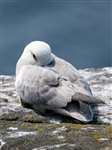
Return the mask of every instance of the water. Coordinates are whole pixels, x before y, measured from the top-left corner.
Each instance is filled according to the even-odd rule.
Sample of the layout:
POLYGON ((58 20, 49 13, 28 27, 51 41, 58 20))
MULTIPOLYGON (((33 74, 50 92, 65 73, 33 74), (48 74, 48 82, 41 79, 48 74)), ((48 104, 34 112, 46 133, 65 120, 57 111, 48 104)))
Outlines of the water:
POLYGON ((112 5, 111 1, 107 0, 39 0, 35 1, 31 0, 0 0, 0 74, 14 74, 15 70, 15 66, 18 59, 25 45, 34 40, 43 40, 47 42, 51 45, 53 52, 57 55, 69 61, 78 68, 93 67, 100 67, 109 66, 112 64, 111 57, 111 47, 110 43, 111 39, 111 9, 112 5))

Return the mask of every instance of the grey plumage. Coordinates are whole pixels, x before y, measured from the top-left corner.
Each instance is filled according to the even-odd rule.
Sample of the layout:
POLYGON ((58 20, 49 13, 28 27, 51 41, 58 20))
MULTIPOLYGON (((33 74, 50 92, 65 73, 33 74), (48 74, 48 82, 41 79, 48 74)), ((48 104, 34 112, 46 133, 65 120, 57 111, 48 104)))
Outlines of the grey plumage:
POLYGON ((74 67, 69 63, 64 60, 57 57, 53 54, 50 52, 50 48, 46 43, 37 41, 32 43, 27 46, 28 50, 25 49, 17 64, 16 69, 16 82, 15 84, 17 92, 23 104, 26 104, 39 113, 45 115, 47 109, 48 110, 52 110, 52 111, 62 115, 68 116, 73 118, 84 122, 88 122, 93 120, 93 115, 94 115, 91 108, 91 103, 95 103, 98 100, 94 98, 91 93, 89 86, 74 67), (44 59, 45 56, 46 60, 46 61, 40 59, 44 59), (38 49, 40 52, 40 54, 38 54, 38 49), (77 105, 76 101, 77 103, 78 101, 78 107, 77 105), (42 50, 42 55, 41 52, 41 48, 42 50), (52 63, 54 60, 54 64, 52 63), (44 52, 43 50, 44 47, 44 52))

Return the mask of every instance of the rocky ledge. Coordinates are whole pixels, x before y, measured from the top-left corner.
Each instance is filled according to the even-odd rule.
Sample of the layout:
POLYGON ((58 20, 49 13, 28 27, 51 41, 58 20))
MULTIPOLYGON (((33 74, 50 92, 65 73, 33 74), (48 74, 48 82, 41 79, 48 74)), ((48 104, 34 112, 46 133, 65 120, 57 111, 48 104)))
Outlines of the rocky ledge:
POLYGON ((13 76, 7 76, 1 75, 0 78, 0 149, 3 150, 23 150, 21 149, 28 150, 65 150, 63 149, 72 150, 76 149, 85 150, 92 150, 96 149, 105 150, 112 150, 112 68, 103 68, 101 69, 89 69, 79 70, 82 75, 86 78, 90 85, 92 91, 95 96, 103 100, 106 103, 94 108, 95 115, 95 119, 93 123, 89 124, 76 124, 73 122, 64 121, 61 123, 55 120, 49 120, 44 117, 40 116, 31 110, 23 108, 16 94, 14 85, 15 77, 13 76), (50 122, 55 124, 48 123, 50 122))

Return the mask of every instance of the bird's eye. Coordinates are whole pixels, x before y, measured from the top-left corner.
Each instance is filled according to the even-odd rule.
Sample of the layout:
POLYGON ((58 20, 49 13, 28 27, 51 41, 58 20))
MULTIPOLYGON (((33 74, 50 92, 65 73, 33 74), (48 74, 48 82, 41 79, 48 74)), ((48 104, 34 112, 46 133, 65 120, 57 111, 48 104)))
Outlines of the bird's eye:
POLYGON ((35 54, 32 54, 34 59, 35 59, 36 62, 37 60, 37 56, 36 58, 35 54))

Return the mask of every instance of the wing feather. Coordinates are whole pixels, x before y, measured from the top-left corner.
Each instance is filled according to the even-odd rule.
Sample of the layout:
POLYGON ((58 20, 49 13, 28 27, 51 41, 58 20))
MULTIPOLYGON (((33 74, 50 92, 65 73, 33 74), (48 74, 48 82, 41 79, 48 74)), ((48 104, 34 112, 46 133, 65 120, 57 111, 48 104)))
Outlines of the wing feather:
POLYGON ((70 88, 70 85, 72 85, 72 83, 63 79, 59 74, 50 69, 42 68, 43 67, 30 66, 26 66, 22 68, 19 74, 16 79, 16 87, 17 91, 22 99, 27 102, 30 103, 35 104, 39 104, 48 107, 55 108, 60 107, 58 108, 64 107, 68 104, 67 103, 71 101, 72 97, 74 92, 72 88, 70 88))

